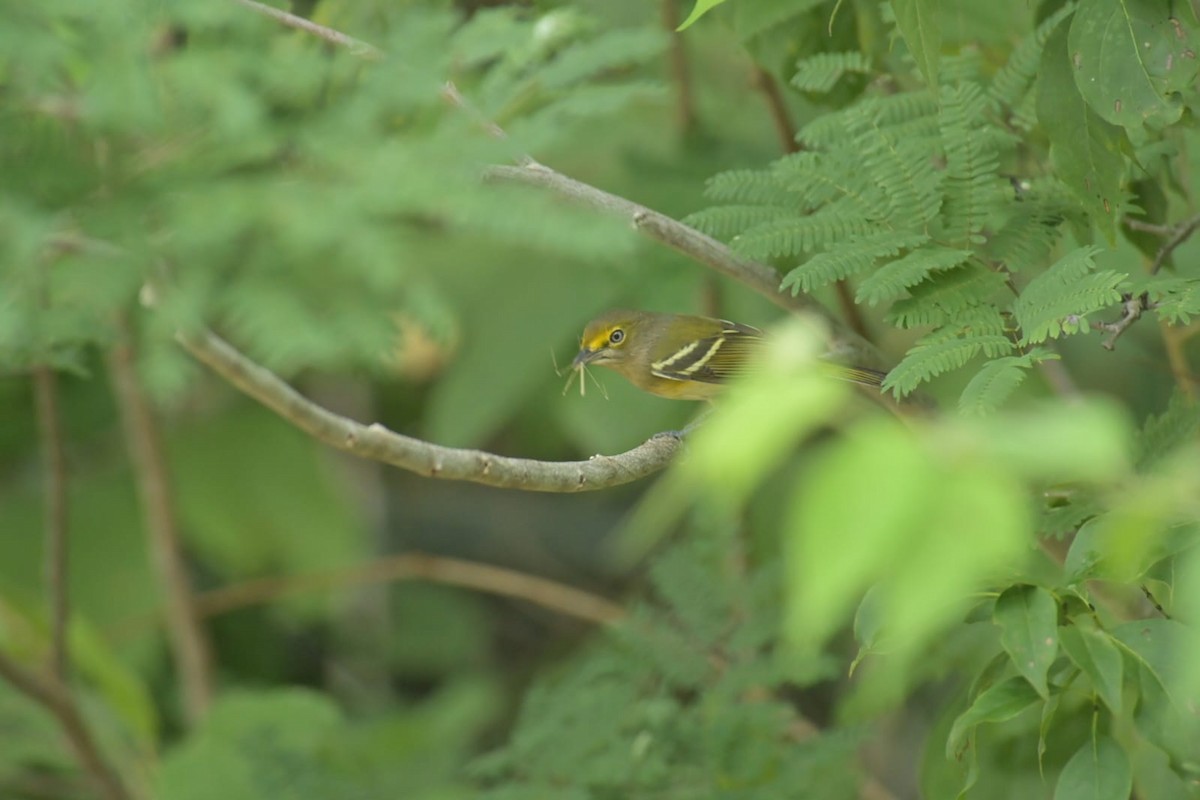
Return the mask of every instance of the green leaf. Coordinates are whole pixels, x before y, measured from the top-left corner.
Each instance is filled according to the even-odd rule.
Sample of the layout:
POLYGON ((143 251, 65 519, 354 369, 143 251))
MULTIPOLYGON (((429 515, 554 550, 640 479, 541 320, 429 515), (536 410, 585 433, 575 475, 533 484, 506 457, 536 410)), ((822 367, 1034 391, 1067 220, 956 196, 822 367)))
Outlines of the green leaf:
POLYGON ((951 269, 961 264, 971 256, 971 251, 938 247, 916 249, 904 256, 881 267, 861 282, 856 297, 856 302, 874 306, 880 302, 907 295, 906 290, 922 282, 932 273, 951 269))
POLYGON ((887 564, 893 564, 903 547, 903 535, 919 518, 935 482, 930 466, 902 429, 881 423, 853 429, 839 446, 828 452, 811 475, 805 476, 791 513, 789 542, 785 555, 790 586, 795 590, 787 611, 787 630, 796 639, 817 644, 834 631, 857 598, 887 564), (847 503, 837 500, 860 492, 862 486, 873 486, 871 503, 847 503), (856 533, 851 537, 840 534, 850 529, 856 533))
POLYGON ((992 360, 985 364, 966 386, 959 398, 959 411, 965 415, 981 416, 995 411, 1024 380, 1032 366, 1043 361, 1057 359, 1058 355, 1041 348, 1036 348, 1023 356, 1007 356, 992 360))
POLYGON ((938 84, 938 68, 941 45, 941 31, 938 17, 940 3, 936 0, 890 0, 899 30, 917 65, 929 85, 935 88, 938 84))
POLYGON ((1055 789, 1054 800, 1128 800, 1132 789, 1132 773, 1129 760, 1123 749, 1110 737, 1102 736, 1095 740, 1087 742, 1075 753, 1061 773, 1055 789))
POLYGON ((958 717, 953 724, 946 745, 946 758, 955 759, 960 757, 967 739, 980 724, 1002 722, 1013 718, 1035 704, 1041 699, 1029 682, 1022 678, 1014 677, 986 690, 977 697, 969 708, 958 717))
POLYGON ((832 53, 830 52, 820 53, 801 60, 796 64, 796 71, 791 80, 792 86, 798 90, 819 93, 830 92, 845 73, 867 73, 871 71, 871 62, 866 54, 857 51, 832 53))
POLYGON ((992 619, 1001 629, 1001 642, 1019 673, 1024 676, 1043 698, 1048 698, 1047 673, 1057 655, 1058 644, 1057 607, 1053 596, 1041 587, 1018 585, 1005 590, 996 601, 992 619))
POLYGON ((1060 639, 1064 650, 1075 665, 1086 674, 1102 699, 1114 715, 1120 713, 1123 672, 1123 661, 1120 653, 1108 634, 1103 631, 1072 625, 1065 625, 1060 630, 1060 639))
POLYGON ((696 0, 695 6, 690 14, 676 30, 681 31, 689 27, 697 21, 709 11, 727 1, 725 0, 696 0))
POLYGON ((1068 254, 1030 282, 1013 304, 1013 312, 1021 329, 1023 343, 1039 343, 1047 339, 1089 331, 1086 315, 1118 303, 1121 299, 1120 287, 1128 276, 1112 271, 1095 272, 1094 256, 1100 251, 1092 247, 1082 247, 1068 254))
POLYGON ((1110 123, 1135 131, 1146 124, 1158 128, 1179 121, 1185 106, 1174 94, 1190 88, 1200 66, 1197 58, 1194 31, 1181 20, 1171 15, 1170 4, 1162 0, 1090 0, 1080 5, 1071 23, 1069 37, 1070 54, 1079 91, 1094 111, 1110 123))
POLYGON ((1068 54, 1066 27, 1059 27, 1051 36, 1043 52, 1038 86, 1037 109, 1038 118, 1050 141, 1050 153, 1057 175, 1084 206, 1109 243, 1115 243, 1117 218, 1126 203, 1125 189, 1126 163, 1121 151, 1125 138, 1123 131, 1103 119, 1085 103, 1076 84, 1068 54))

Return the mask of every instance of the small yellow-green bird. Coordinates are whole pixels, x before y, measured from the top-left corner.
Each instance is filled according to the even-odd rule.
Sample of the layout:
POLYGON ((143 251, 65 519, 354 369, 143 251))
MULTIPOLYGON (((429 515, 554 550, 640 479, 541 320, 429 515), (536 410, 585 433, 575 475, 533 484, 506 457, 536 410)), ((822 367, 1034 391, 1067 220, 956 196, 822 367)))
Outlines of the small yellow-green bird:
MULTIPOLYGON (((663 397, 686 400, 709 400, 721 391, 726 382, 744 373, 765 342, 764 332, 744 324, 706 317, 619 309, 607 312, 588 323, 581 338, 580 349, 571 366, 577 370, 592 364, 612 368, 639 389, 663 397)), ((870 386, 880 386, 886 373, 864 368, 833 365, 835 377, 870 386)))

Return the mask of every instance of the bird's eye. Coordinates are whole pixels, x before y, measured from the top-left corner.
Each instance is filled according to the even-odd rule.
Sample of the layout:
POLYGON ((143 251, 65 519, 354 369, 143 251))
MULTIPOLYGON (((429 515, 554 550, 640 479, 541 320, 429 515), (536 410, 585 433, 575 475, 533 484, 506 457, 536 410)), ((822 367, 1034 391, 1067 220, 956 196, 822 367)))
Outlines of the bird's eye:
POLYGON ((625 339, 625 334, 623 330, 618 328, 613 330, 608 337, 610 343, 615 345, 620 343, 625 339))

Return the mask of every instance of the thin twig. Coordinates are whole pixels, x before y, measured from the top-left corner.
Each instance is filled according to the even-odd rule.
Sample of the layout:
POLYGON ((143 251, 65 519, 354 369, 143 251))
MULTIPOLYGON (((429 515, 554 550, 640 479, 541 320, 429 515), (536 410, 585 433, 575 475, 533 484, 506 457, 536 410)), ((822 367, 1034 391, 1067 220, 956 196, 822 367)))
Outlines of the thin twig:
POLYGON ((691 74, 683 35, 676 30, 681 21, 678 0, 660 0, 662 25, 670 39, 668 58, 672 84, 675 90, 676 104, 676 121, 679 132, 686 136, 694 131, 697 120, 691 74))
POLYGON ((782 94, 775 78, 760 65, 754 64, 752 75, 752 83, 763 96, 774 128, 782 150, 787 153, 799 152, 806 148, 797 140, 797 133, 789 114, 782 94))
POLYGON ((109 372, 135 477, 155 574, 165 599, 168 639, 183 688, 184 705, 188 721, 193 724, 199 722, 211 704, 213 691, 211 646, 206 632, 200 624, 184 557, 161 434, 157 421, 136 374, 132 335, 127 319, 117 320, 118 340, 109 357, 109 372))
POLYGON ((868 361, 878 361, 878 354, 873 345, 847 326, 829 315, 825 308, 806 295, 795 295, 779 291, 780 278, 777 272, 769 266, 736 254, 727 245, 680 222, 634 202, 573 179, 537 162, 522 165, 489 167, 485 174, 487 178, 526 184, 546 188, 589 207, 627 218, 638 231, 747 286, 782 308, 793 312, 821 314, 834 329, 834 349, 837 353, 868 361))
POLYGON ((117 775, 102 757, 100 749, 88 726, 74 697, 63 683, 55 679, 46 679, 24 669, 4 653, 0 651, 0 676, 16 689, 43 707, 55 717, 82 767, 95 783, 106 800, 127 800, 132 797, 117 775))
POLYGON ((1142 315, 1150 306, 1149 296, 1145 293, 1135 296, 1128 293, 1123 296, 1122 304, 1123 312, 1120 318, 1113 322, 1095 322, 1092 327, 1096 330, 1109 332, 1109 335, 1100 343, 1103 348, 1110 351, 1114 350, 1116 342, 1142 315))
POLYGON ((249 606, 271 602, 285 596, 403 580, 423 580, 525 600, 560 613, 599 624, 611 624, 625 617, 625 611, 618 605, 600 596, 547 579, 495 566, 436 555, 409 553, 382 558, 366 564, 298 575, 260 578, 203 593, 197 597, 197 610, 205 616, 215 616, 249 606))
POLYGON ((1158 252, 1149 270, 1152 275, 1159 272, 1168 257, 1200 228, 1200 213, 1182 222, 1175 226, 1170 237, 1162 246, 1158 252))
POLYGON ((56 680, 65 684, 68 676, 67 631, 69 618, 67 470, 56 375, 49 366, 39 365, 33 369, 33 377, 40 443, 44 465, 45 509, 45 569, 51 621, 50 653, 51 669, 56 680))
MULTIPOLYGON (((757 63, 753 68, 753 84, 763 95, 782 150, 789 154, 803 151, 805 147, 797 138, 797 134, 778 83, 774 76, 757 63)), ((855 293, 848 279, 840 278, 834 284, 836 298, 843 317, 849 327, 865 340, 870 338, 866 323, 854 298, 855 293)))
POLYGON ((320 25, 300 16, 294 15, 280 9, 250 0, 233 0, 239 4, 257 13, 270 18, 287 26, 307 32, 335 45, 349 49, 352 54, 370 60, 381 60, 385 54, 374 46, 330 28, 320 25))
POLYGON ((210 331, 177 336, 184 348, 236 387, 299 428, 322 442, 360 457, 381 461, 429 477, 469 481, 497 487, 549 492, 577 492, 597 490, 628 483, 665 468, 682 445, 676 436, 658 435, 631 450, 616 456, 595 456, 584 462, 550 462, 507 457, 481 451, 443 447, 393 432, 378 424, 367 426, 335 414, 306 399, 273 373, 252 361, 210 331))

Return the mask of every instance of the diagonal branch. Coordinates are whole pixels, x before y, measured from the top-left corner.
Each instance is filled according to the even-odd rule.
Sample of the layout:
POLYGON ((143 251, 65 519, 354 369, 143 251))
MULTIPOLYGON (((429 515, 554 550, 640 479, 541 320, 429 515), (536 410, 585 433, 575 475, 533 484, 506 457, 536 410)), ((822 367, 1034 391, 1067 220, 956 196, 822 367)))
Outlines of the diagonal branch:
POLYGON ((272 372, 250 360, 209 330, 194 334, 178 334, 182 346, 234 386, 318 440, 360 457, 381 461, 428 477, 469 481, 502 488, 565 493, 597 490, 628 483, 665 468, 682 445, 680 439, 671 435, 656 435, 636 448, 616 456, 595 456, 584 462, 550 462, 502 456, 482 451, 443 447, 390 431, 379 424, 364 425, 333 413, 306 399, 272 372))
POLYGON ((876 360, 876 351, 873 345, 849 328, 831 317, 821 305, 806 295, 793 295, 779 291, 780 277, 773 268, 760 262, 740 256, 725 244, 681 222, 639 204, 574 179, 537 162, 528 162, 521 165, 500 165, 489 167, 484 176, 488 178, 542 187, 594 209, 628 218, 633 227, 644 235, 673 249, 752 289, 780 307, 791 312, 821 314, 833 327, 836 353, 869 361, 876 360))

